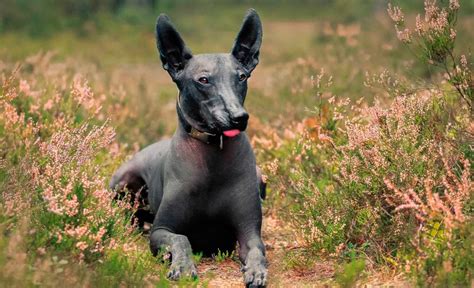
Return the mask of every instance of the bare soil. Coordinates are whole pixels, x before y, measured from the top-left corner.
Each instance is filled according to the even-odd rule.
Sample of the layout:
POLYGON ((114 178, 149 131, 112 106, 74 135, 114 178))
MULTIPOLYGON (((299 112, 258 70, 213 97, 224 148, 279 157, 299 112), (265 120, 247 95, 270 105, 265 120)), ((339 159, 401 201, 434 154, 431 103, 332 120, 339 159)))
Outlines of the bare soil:
MULTIPOLYGON (((305 267, 302 269, 288 268, 285 259, 286 252, 295 249, 300 249, 296 243, 294 234, 289 226, 273 215, 269 214, 264 217, 262 230, 263 236, 263 240, 266 246, 267 256, 269 263, 269 268, 268 287, 321 287, 328 286, 328 282, 333 278, 335 270, 333 263, 316 261, 313 267, 305 267)), ((198 272, 201 276, 204 283, 208 283, 209 287, 244 287, 242 274, 240 270, 240 264, 236 256, 234 259, 227 259, 219 263, 213 259, 209 258, 202 259, 198 266, 198 272)))

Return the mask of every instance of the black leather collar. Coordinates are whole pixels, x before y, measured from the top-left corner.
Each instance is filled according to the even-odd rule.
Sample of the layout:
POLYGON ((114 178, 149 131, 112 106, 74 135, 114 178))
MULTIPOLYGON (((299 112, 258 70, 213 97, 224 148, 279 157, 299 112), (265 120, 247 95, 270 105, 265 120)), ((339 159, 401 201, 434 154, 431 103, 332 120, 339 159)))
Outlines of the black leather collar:
POLYGON ((202 131, 200 131, 192 126, 187 119, 189 117, 185 113, 181 108, 180 101, 180 93, 178 92, 177 104, 177 108, 178 116, 181 122, 186 133, 190 136, 204 143, 208 144, 212 144, 219 145, 219 149, 223 149, 223 141, 225 136, 222 134, 214 134, 202 131))

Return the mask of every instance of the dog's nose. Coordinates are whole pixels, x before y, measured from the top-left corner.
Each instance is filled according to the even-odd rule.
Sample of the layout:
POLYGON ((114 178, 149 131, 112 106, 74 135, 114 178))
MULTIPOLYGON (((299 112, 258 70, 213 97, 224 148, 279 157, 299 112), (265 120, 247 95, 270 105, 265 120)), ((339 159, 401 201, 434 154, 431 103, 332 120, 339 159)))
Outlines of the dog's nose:
POLYGON ((233 116, 235 117, 233 117, 235 121, 241 123, 239 122, 244 122, 248 120, 249 118, 249 114, 245 111, 240 111, 233 116))
POLYGON ((234 114, 231 121, 239 127, 239 129, 243 130, 246 128, 247 122, 249 118, 249 114, 244 110, 241 110, 234 114))

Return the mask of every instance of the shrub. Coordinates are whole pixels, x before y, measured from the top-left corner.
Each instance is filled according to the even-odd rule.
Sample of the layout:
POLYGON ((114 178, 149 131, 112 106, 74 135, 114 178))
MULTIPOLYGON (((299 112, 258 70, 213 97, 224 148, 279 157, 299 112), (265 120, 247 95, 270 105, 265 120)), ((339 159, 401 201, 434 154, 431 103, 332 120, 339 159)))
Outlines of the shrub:
MULTIPOLYGON (((468 285, 473 274, 472 231, 472 194, 473 188, 471 172, 472 149, 472 69, 465 55, 459 58, 454 57, 455 21, 458 9, 457 1, 450 1, 449 7, 440 7, 433 1, 425 1, 425 23, 417 17, 417 35, 413 34, 405 25, 403 13, 398 7, 389 6, 389 14, 395 22, 398 36, 402 42, 419 46, 420 59, 431 65, 440 65, 446 75, 445 82, 440 86, 404 82, 378 76, 388 95, 395 95, 393 99, 380 99, 370 106, 363 105, 361 100, 352 104, 329 93, 321 93, 320 75, 314 85, 318 99, 317 116, 309 117, 281 138, 275 139, 273 151, 263 153, 262 157, 273 161, 267 163, 265 170, 277 186, 277 192, 270 195, 290 212, 285 215, 299 232, 300 240, 311 249, 353 261, 358 258, 365 258, 368 267, 374 267, 381 263, 388 264, 402 270, 412 271, 419 280, 418 284, 468 285)), ((258 145, 262 140, 257 137, 254 142, 258 145)))
POLYGON ((158 279, 162 276, 159 269, 151 269, 156 263, 131 223, 132 208, 129 202, 116 202, 112 192, 107 189, 107 179, 115 162, 123 159, 121 147, 114 140, 115 133, 102 111, 103 98, 96 96, 89 85, 80 75, 71 73, 69 67, 50 63, 46 53, 30 59, 15 69, 9 71, 4 68, 0 93, 0 231, 4 236, 0 242, 0 267, 4 272, 0 278, 0 283, 24 286, 43 284, 57 285, 64 275, 68 275, 66 282, 72 285, 82 285, 105 282, 113 269, 116 285, 138 285, 154 277, 158 279), (87 278, 79 277, 89 266, 95 267, 87 278), (65 265, 70 262, 83 265, 65 265))
POLYGON ((459 0, 441 1, 441 6, 434 0, 424 0, 424 7, 425 12, 423 18, 419 13, 416 17, 416 21, 415 30, 406 28, 405 18, 402 11, 399 7, 390 5, 388 7, 388 12, 391 18, 394 22, 398 38, 404 43, 415 51, 415 55, 424 62, 430 65, 441 68, 446 74, 446 80, 455 88, 459 95, 473 111, 474 91, 474 82, 466 55, 461 55, 458 59, 453 52, 457 35, 455 27, 457 20, 460 7, 459 0))

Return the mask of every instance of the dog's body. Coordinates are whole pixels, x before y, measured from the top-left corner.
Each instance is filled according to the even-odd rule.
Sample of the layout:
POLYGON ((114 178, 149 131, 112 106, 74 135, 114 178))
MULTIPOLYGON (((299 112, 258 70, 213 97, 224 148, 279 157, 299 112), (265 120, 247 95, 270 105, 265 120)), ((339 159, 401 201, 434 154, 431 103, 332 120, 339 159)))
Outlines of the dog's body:
POLYGON ((150 145, 135 155, 133 159, 119 168, 112 178, 111 187, 120 190, 127 188, 133 192, 143 191, 144 202, 149 202, 153 224, 150 235, 150 248, 155 255, 160 248, 166 248, 173 255, 169 277, 175 279, 183 275, 196 276, 196 270, 192 260, 192 251, 208 254, 233 250, 238 242, 240 258, 243 264, 244 280, 247 286, 256 287, 265 285, 267 272, 264 246, 260 236, 262 217, 260 199, 261 181, 251 146, 245 133, 238 132, 246 130, 248 115, 243 106, 247 90, 247 79, 257 64, 262 35, 261 23, 255 11, 249 10, 230 54, 206 54, 193 56, 165 15, 160 15, 157 22, 157 43, 163 65, 179 88, 177 105, 178 129, 172 138, 150 145))

